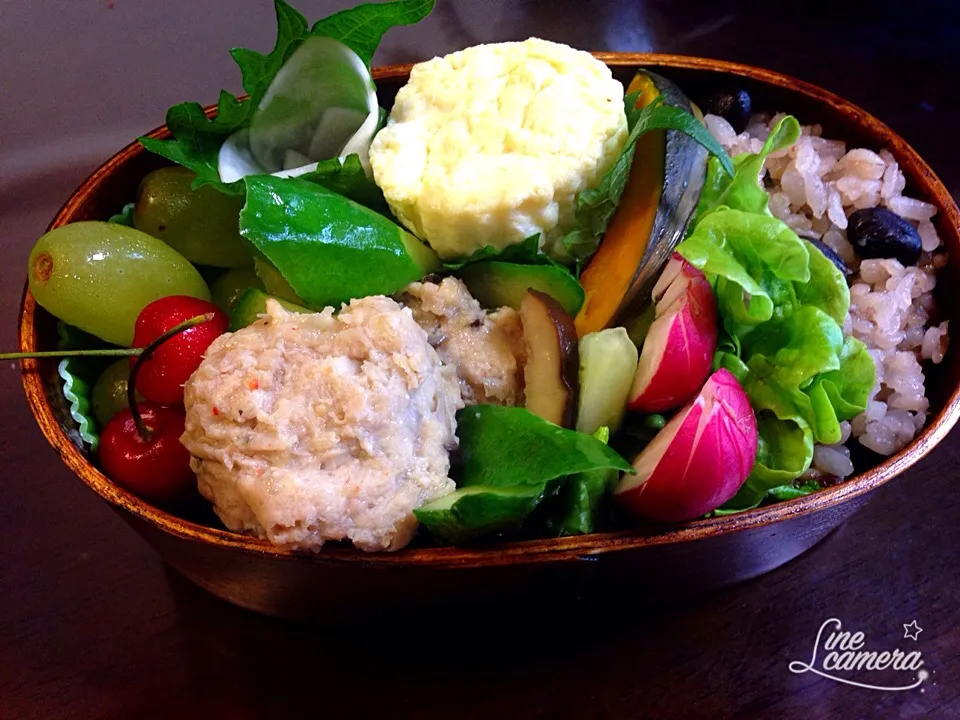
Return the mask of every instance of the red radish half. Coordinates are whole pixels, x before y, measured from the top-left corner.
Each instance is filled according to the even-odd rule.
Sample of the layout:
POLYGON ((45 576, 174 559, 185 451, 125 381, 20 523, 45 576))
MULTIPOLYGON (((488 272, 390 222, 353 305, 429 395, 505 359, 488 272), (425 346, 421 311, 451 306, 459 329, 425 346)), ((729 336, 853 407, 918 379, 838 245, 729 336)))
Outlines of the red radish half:
POLYGON ((679 407, 696 395, 711 369, 717 342, 717 306, 712 287, 702 272, 690 264, 680 254, 674 253, 654 287, 652 295, 655 302, 655 318, 645 337, 628 408, 640 412, 659 412, 679 407))
POLYGON ((660 522, 678 522, 697 518, 719 507, 735 495, 750 473, 756 457, 758 440, 756 419, 748 397, 734 376, 725 369, 720 369, 710 377, 696 399, 677 413, 633 461, 637 474, 623 476, 613 495, 627 511, 639 518, 660 522))

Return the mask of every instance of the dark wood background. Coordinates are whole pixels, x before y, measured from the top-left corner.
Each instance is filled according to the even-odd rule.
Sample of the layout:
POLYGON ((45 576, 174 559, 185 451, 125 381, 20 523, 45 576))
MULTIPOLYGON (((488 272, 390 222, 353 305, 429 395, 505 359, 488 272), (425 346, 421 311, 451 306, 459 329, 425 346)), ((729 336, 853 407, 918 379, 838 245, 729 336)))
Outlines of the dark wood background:
MULTIPOLYGON (((799 560, 757 580, 667 607, 625 607, 616 596, 597 598, 570 613, 518 606, 513 622, 467 617, 432 627, 400 616, 379 627, 322 629, 260 617, 214 600, 169 571, 117 516, 65 470, 37 432, 21 394, 15 366, 0 367, 0 529, 0 718, 261 718, 292 711, 327 717, 792 718, 960 718, 960 502, 957 491, 960 435, 955 434, 912 471, 880 490, 865 510, 799 560), (832 616, 867 634, 871 647, 921 649, 931 677, 921 691, 880 693, 788 672, 788 661, 808 659, 819 624, 832 616), (923 630, 917 643, 903 639, 902 624, 915 619, 923 630)), ((421 27, 391 33, 377 57, 378 63, 413 61, 470 44, 537 35, 591 49, 682 52, 764 65, 818 83, 868 108, 913 143, 956 194, 960 189, 960 144, 957 131, 960 12, 950 0, 797 3, 673 1, 443 1, 421 27)), ((45 80, 43 88, 27 87, 17 61, 0 63, 5 89, 69 98, 84 79, 97 78, 87 95, 59 106, 61 122, 71 114, 118 132, 115 148, 129 140, 124 123, 142 131, 160 122, 166 104, 182 99, 212 100, 219 85, 236 82, 225 53, 231 43, 267 49, 273 37, 268 0, 222 4, 168 3, 156 18, 124 1, 88 2, 89 22, 67 27, 45 2, 0 25, 0 47, 16 47, 18 30, 44 33, 51 52, 29 66, 45 80), (79 63, 57 48, 94 47, 79 63), (94 98, 112 109, 101 118, 90 104, 94 98)), ((26 255, 57 206, 91 167, 89 158, 17 178, 1 176, 0 338, 11 347, 26 255)), ((0 110, 5 142, 36 142, 23 128, 36 127, 7 101, 0 110)), ((315 0, 298 4, 312 20, 348 3, 315 0)), ((36 121, 50 134, 57 123, 36 121)))

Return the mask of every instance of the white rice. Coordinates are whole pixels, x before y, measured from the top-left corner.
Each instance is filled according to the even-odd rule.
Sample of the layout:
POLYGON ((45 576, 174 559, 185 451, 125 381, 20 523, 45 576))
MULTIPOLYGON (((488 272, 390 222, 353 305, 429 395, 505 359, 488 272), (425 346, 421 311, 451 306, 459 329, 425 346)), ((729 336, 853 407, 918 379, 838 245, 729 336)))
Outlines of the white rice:
MULTIPOLYGON (((820 125, 803 126, 801 138, 789 149, 770 155, 765 166, 771 212, 804 237, 821 241, 835 251, 856 274, 851 278, 851 305, 844 332, 865 342, 877 366, 877 381, 865 411, 848 423, 842 423, 843 435, 840 445, 815 447, 813 469, 841 479, 853 473, 849 449, 844 445, 851 436, 869 449, 887 456, 905 447, 925 424, 929 407, 921 361, 941 362, 948 346, 948 323, 930 324, 937 313, 933 296, 937 270, 946 265, 946 254, 940 251, 941 241, 931 220, 937 211, 934 205, 902 195, 907 181, 891 153, 860 148, 847 149, 845 141, 824 139, 820 125), (914 224, 920 235, 923 253, 917 267, 903 267, 896 259, 859 259, 846 237, 847 218, 854 210, 883 205, 914 224)), ((705 126, 731 155, 759 151, 773 126, 784 116, 753 115, 744 133, 737 134, 725 119, 707 114, 705 126)))

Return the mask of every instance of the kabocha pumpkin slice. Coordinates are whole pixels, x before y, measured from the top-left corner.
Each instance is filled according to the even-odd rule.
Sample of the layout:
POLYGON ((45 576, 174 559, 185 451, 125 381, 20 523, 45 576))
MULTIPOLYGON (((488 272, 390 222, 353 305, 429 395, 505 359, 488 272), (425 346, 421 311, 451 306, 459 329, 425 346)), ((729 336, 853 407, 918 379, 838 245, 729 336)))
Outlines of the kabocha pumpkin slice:
MULTIPOLYGON (((620 201, 618 210, 605 234, 599 249, 580 277, 586 299, 574 321, 580 337, 613 325, 624 325, 643 312, 648 304, 652 287, 694 214, 706 176, 707 151, 690 136, 675 130, 647 132, 638 139, 629 178, 620 201)), ((627 88, 627 95, 639 91, 637 107, 646 106, 662 95, 666 104, 691 112, 691 103, 675 84, 656 74, 641 69, 627 88)))

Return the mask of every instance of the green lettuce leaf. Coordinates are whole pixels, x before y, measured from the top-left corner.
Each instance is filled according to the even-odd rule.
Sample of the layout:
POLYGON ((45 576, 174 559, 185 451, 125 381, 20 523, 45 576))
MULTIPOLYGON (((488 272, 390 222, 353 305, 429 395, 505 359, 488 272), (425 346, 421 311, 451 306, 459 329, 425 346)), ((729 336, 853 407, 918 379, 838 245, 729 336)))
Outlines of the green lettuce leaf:
POLYGON ((249 49, 235 48, 231 53, 242 74, 242 86, 248 97, 241 99, 225 90, 221 91, 215 117, 207 118, 201 105, 193 101, 170 107, 165 120, 174 139, 169 140, 141 137, 140 142, 148 150, 193 170, 197 176, 193 186, 212 184, 228 194, 243 194, 243 182, 221 183, 218 168, 218 154, 223 141, 236 131, 249 126, 252 116, 277 73, 305 38, 314 35, 329 37, 339 41, 357 53, 368 65, 384 33, 392 27, 419 22, 432 11, 436 0, 397 0, 393 2, 366 4, 342 11, 318 22, 309 30, 305 17, 283 0, 275 0, 277 36, 273 50, 266 55, 249 49))
POLYGON ((582 266, 594 254, 617 208, 627 182, 633 160, 635 146, 640 136, 653 130, 675 130, 685 133, 702 145, 713 155, 720 167, 732 175, 734 171, 732 162, 722 147, 694 116, 682 109, 665 104, 662 96, 642 108, 635 107, 640 93, 631 93, 624 98, 629 134, 623 149, 612 166, 605 174, 597 186, 578 194, 575 215, 575 228, 562 239, 563 249, 582 266))
POLYGON ((719 208, 701 219, 687 238, 675 250, 715 282, 720 313, 730 334, 737 336, 736 327, 757 325, 773 318, 775 306, 783 307, 785 296, 792 292, 791 283, 806 284, 810 279, 810 264, 809 253, 801 238, 776 217, 729 208, 719 208))
POLYGON ((753 492, 761 496, 769 489, 789 482, 802 474, 808 469, 812 460, 814 440, 809 426, 793 420, 783 420, 768 412, 761 412, 757 414, 758 436, 758 450, 756 463, 745 484, 746 492, 753 492))
MULTIPOLYGON (((269 262, 289 284, 295 296, 311 309, 335 306, 354 298, 393 293, 441 267, 439 259, 434 252, 391 220, 316 183, 294 178, 280 178, 270 175, 253 175, 246 178, 246 202, 240 214, 240 231, 269 262)), ((279 283, 269 283, 259 267, 258 272, 270 292, 279 283)))
POLYGON ((711 157, 708 161, 706 181, 697 207, 697 220, 702 219, 707 212, 720 207, 727 207, 757 214, 769 214, 767 193, 757 179, 769 154, 791 147, 801 135, 800 123, 793 116, 785 116, 771 131, 760 152, 756 154, 743 154, 733 159, 733 171, 720 164, 718 156, 711 157))
POLYGON ((738 494, 723 506, 714 511, 711 515, 720 517, 733 514, 758 507, 764 500, 775 502, 790 500, 805 496, 822 489, 821 485, 813 480, 798 480, 771 488, 763 494, 759 494, 752 488, 744 486, 738 494))
POLYGON ((841 326, 844 322, 849 308, 850 300, 849 289, 845 278, 840 270, 814 245, 808 241, 804 240, 810 259, 809 264, 810 276, 808 282, 794 284, 796 302, 800 305, 814 306, 822 309, 841 326))
POLYGON ((768 154, 792 145, 800 134, 797 120, 786 116, 772 131, 761 153, 736 156, 733 179, 724 175, 713 160, 693 231, 676 250, 704 272, 714 285, 724 329, 713 364, 729 369, 742 384, 758 417, 759 450, 754 469, 738 494, 722 508, 722 514, 755 507, 766 498, 784 496, 786 491, 769 494, 776 488, 788 486, 811 465, 814 443, 834 444, 841 438, 840 423, 862 412, 874 383, 875 367, 867 349, 855 339, 844 339, 841 326, 847 315, 850 299, 845 277, 822 253, 769 212, 768 197, 761 180, 763 164, 768 154))
POLYGON ((805 496, 822 489, 820 484, 813 480, 809 480, 801 483, 795 483, 779 486, 771 489, 767 492, 767 496, 772 499, 778 501, 783 501, 790 500, 805 496))
POLYGON ((457 414, 457 434, 460 439, 461 463, 456 474, 458 490, 414 511, 421 523, 434 535, 450 542, 462 542, 482 536, 519 528, 546 495, 554 494, 562 478, 599 470, 632 471, 631 465, 602 441, 592 436, 561 428, 538 417, 522 408, 479 405, 465 408, 457 414))
POLYGON ((825 373, 821 376, 819 381, 837 415, 838 420, 843 421, 852 419, 865 409, 869 395, 876 381, 876 367, 873 359, 864 343, 852 337, 846 337, 839 355, 840 366, 837 370, 825 373))
POLYGON ((839 355, 843 342, 842 330, 832 318, 817 306, 801 306, 790 314, 762 325, 762 331, 753 332, 742 339, 742 355, 749 365, 762 356, 770 362, 783 382, 792 387, 805 387, 816 374, 839 369, 839 355))

